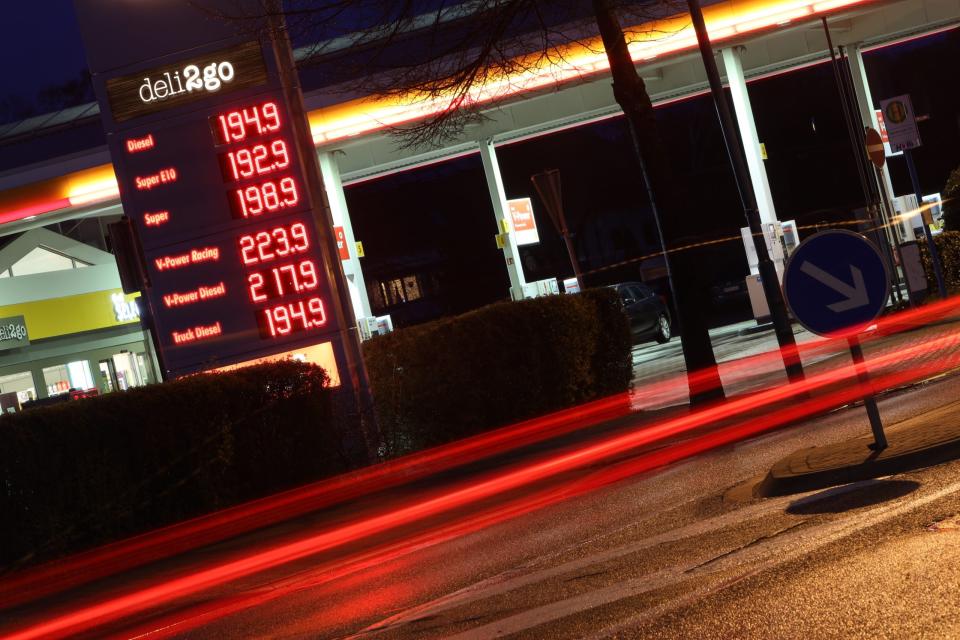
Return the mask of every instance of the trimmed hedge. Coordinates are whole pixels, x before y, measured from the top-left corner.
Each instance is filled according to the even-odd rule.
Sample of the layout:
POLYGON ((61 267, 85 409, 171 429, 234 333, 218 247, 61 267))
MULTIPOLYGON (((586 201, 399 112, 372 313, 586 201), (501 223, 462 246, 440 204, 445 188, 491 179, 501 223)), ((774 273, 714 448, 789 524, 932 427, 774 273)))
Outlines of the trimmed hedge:
MULTIPOLYGON (((948 289, 960 288, 960 231, 945 231, 934 237, 934 243, 937 248, 940 257, 945 283, 948 289)), ((935 294, 937 287, 937 283, 931 259, 927 250, 926 242, 921 235, 917 240, 921 250, 921 254, 928 282, 928 291, 935 294)))
POLYGON ((597 289, 574 295, 543 297, 525 301, 497 303, 460 316, 397 330, 364 343, 364 352, 386 455, 393 456, 469 436, 494 427, 543 414, 628 389, 632 374, 630 330, 616 294, 612 289, 597 289))
POLYGON ((343 448, 345 435, 332 419, 332 397, 326 373, 318 367, 290 361, 261 365, 224 373, 202 375, 0 417, 0 566, 30 562, 100 544, 202 514, 314 479, 340 473, 354 466, 343 448))

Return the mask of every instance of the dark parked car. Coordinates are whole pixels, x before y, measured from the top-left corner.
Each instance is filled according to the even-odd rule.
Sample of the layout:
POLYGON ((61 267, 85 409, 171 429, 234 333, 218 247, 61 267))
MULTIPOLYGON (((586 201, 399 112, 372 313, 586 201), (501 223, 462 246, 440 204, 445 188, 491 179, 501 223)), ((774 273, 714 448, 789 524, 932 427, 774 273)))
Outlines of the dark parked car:
POLYGON ((628 316, 633 337, 635 343, 653 339, 660 343, 667 343, 671 337, 671 320, 669 312, 664 300, 648 285, 637 282, 628 282, 612 285, 619 295, 625 312, 628 316))
POLYGON ((731 280, 724 280, 715 284, 710 290, 712 301, 715 307, 721 307, 734 304, 741 304, 749 302, 749 295, 745 278, 739 278, 731 280))

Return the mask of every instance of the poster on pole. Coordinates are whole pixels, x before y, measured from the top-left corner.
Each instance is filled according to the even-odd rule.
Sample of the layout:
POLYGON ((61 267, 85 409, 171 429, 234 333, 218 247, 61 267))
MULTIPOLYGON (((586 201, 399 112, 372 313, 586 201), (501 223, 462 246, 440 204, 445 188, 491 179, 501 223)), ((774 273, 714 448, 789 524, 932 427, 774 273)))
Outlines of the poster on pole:
POLYGON ((517 246, 536 244, 539 242, 538 232, 535 218, 533 213, 532 202, 530 198, 521 198, 507 201, 511 222, 515 236, 517 246))
POLYGON ((885 133, 892 151, 898 152, 918 147, 922 144, 918 130, 915 115, 910 96, 906 94, 881 101, 881 110, 885 133))
POLYGON ((876 109, 875 113, 877 125, 877 130, 880 135, 883 145, 886 158, 887 157, 894 157, 902 155, 902 151, 893 151, 890 146, 882 110, 876 109))

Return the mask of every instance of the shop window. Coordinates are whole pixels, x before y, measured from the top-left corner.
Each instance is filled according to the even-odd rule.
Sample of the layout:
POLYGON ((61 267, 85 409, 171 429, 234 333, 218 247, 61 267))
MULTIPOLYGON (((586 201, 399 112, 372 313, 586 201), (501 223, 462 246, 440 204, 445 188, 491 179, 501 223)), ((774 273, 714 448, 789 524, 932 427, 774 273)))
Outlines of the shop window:
POLYGON ((376 308, 383 308, 421 299, 425 293, 421 286, 420 278, 416 275, 412 275, 385 281, 380 281, 375 289, 372 289, 372 305, 376 308))
POLYGON ((404 294, 404 287, 401 279, 395 279, 380 283, 383 291, 384 298, 388 306, 400 304, 406 301, 404 294))
POLYGON ((140 352, 135 355, 137 369, 140 375, 141 384, 148 384, 150 381, 147 358, 145 352, 140 352))
POLYGON ((98 387, 101 393, 109 393, 115 391, 113 367, 111 360, 103 360, 98 363, 100 378, 98 383, 98 387))
POLYGON ((134 387, 146 385, 147 383, 145 367, 141 367, 136 354, 129 352, 122 352, 113 356, 112 359, 114 365, 117 385, 120 390, 124 390, 134 387))
POLYGON ((82 360, 43 369, 44 382, 49 396, 53 396, 68 392, 72 389, 86 390, 95 387, 90 370, 88 361, 82 360))
POLYGON ((18 398, 21 403, 36 399, 37 395, 35 390, 35 386, 32 374, 28 371, 0 376, 0 394, 16 392, 18 398))
POLYGON ((382 285, 379 281, 368 283, 367 287, 369 300, 373 309, 383 309, 386 305, 382 285))
POLYGON ((413 301, 421 298, 422 296, 420 287, 416 276, 409 276, 404 278, 403 278, 405 297, 407 301, 413 301))

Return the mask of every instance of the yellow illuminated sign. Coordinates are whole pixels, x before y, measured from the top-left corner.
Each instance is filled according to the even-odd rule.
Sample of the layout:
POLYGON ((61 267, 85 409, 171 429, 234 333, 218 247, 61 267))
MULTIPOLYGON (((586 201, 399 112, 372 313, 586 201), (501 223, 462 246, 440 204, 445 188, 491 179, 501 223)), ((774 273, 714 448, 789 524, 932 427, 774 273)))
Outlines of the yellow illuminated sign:
POLYGON ((119 290, 106 290, 55 298, 39 300, 4 306, 0 306, 0 317, 23 315, 31 341, 129 324, 138 323, 139 319, 132 310, 136 307, 131 304, 138 294, 125 295, 119 290), (123 298, 113 299, 114 294, 123 298))

